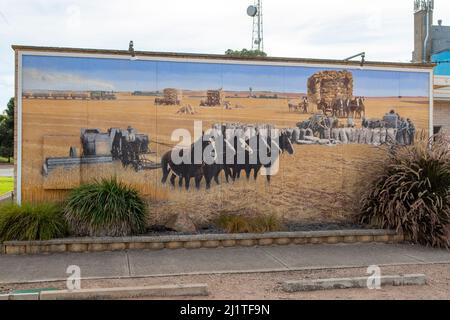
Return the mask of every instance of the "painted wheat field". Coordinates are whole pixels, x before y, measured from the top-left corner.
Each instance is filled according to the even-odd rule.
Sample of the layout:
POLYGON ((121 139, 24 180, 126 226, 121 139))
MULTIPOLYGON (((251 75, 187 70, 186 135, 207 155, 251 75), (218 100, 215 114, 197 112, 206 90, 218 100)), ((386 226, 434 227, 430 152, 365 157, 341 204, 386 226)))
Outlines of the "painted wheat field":
MULTIPOLYGON (((344 145, 332 147, 315 145, 307 146, 295 145, 295 155, 282 154, 280 164, 280 170, 269 185, 262 175, 257 181, 242 179, 236 182, 227 184, 222 177, 222 185, 213 185, 212 190, 206 190, 203 183, 200 191, 193 189, 187 191, 161 184, 161 170, 145 170, 137 172, 130 168, 125 168, 119 163, 87 165, 70 169, 57 168, 46 176, 42 175, 42 167, 46 157, 68 157, 71 145, 80 149, 80 128, 98 128, 103 132, 112 127, 125 128, 132 126, 140 133, 148 134, 151 140, 150 147, 155 153, 151 159, 156 160, 176 143, 170 139, 173 130, 183 128, 193 132, 193 122, 202 120, 205 129, 218 122, 271 123, 280 128, 295 127, 296 123, 308 119, 311 115, 288 112, 288 99, 250 99, 243 97, 226 98, 231 104, 233 110, 225 110, 220 107, 199 107, 201 97, 196 94, 183 96, 183 105, 191 104, 197 113, 193 115, 177 114, 180 106, 154 106, 154 96, 134 96, 129 93, 118 93, 116 101, 23 99, 23 168, 23 197, 24 201, 63 200, 68 191, 81 183, 115 175, 121 180, 138 188, 149 201, 152 224, 163 224, 169 216, 175 213, 187 213, 196 223, 206 223, 225 210, 229 211, 254 213, 263 212, 275 212, 288 221, 302 223, 334 222, 349 221, 357 209, 357 199, 366 181, 370 180, 386 153, 385 149, 366 145, 344 145)), ((365 100, 367 118, 380 118, 392 109, 413 121, 418 131, 428 135, 428 99, 415 97, 393 98, 369 98, 365 100)), ((289 97, 291 103, 295 97, 289 97)))

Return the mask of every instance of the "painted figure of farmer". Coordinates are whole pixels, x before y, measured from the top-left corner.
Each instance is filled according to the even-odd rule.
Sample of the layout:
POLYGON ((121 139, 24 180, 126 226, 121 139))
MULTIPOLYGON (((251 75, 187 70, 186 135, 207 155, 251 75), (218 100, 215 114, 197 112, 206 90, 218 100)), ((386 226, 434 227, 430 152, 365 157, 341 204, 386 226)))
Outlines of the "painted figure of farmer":
POLYGON ((407 123, 405 119, 403 118, 401 118, 399 122, 398 129, 397 133, 396 138, 397 143, 401 145, 405 145, 406 143, 405 139, 407 128, 407 123))
POLYGON ((396 112, 395 114, 395 110, 392 110, 388 113, 384 115, 383 120, 386 124, 387 128, 394 128, 394 129, 398 128, 399 124, 400 117, 396 112))
POLYGON ((322 118, 318 123, 319 138, 321 139, 325 139, 327 127, 326 122, 327 117, 322 117, 322 118))
POLYGON ((409 145, 414 145, 414 144, 416 129, 412 121, 408 118, 407 120, 408 126, 407 132, 409 145))
POLYGON ((363 117, 361 121, 362 128, 367 128, 369 124, 369 123, 365 117, 363 117))

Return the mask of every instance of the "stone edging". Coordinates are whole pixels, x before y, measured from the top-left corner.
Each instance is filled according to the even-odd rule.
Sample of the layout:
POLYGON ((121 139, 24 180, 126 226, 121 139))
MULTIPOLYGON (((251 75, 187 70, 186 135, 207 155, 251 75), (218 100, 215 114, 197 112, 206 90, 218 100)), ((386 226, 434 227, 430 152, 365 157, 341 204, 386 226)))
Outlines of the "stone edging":
POLYGON ((170 297, 193 296, 208 296, 208 288, 207 284, 180 284, 178 285, 163 285, 140 287, 128 287, 106 288, 84 289, 76 290, 72 291, 66 290, 43 291, 34 293, 20 294, 8 294, 0 295, 0 300, 67 300, 118 299, 126 299, 142 297, 170 297))
MULTIPOLYGON (((290 293, 306 291, 329 290, 342 289, 363 288, 367 288, 368 277, 359 277, 355 278, 321 279, 314 280, 306 279, 308 280, 290 281, 286 281, 282 283, 283 290, 290 293)), ((422 286, 427 284, 427 277, 423 274, 407 274, 409 275, 380 276, 380 286, 422 286)))
POLYGON ((74 252, 93 252, 150 249, 148 250, 171 249, 193 249, 202 248, 235 247, 239 246, 246 247, 259 246, 282 245, 325 244, 350 243, 368 243, 373 242, 386 243, 401 242, 405 240, 403 235, 390 230, 365 230, 358 230, 318 231, 296 232, 282 232, 258 234, 211 234, 193 235, 159 236, 117 237, 73 238, 58 239, 43 241, 9 241, 1 244, 1 254, 28 254, 74 252))
MULTIPOLYGON (((307 291, 330 290, 340 289, 361 288, 367 288, 368 277, 358 277, 354 278, 340 278, 322 279, 312 280, 286 281, 282 283, 283 291, 290 293, 307 291)), ((409 275, 380 276, 380 286, 417 286, 426 285, 427 279, 424 274, 413 274, 409 275)))

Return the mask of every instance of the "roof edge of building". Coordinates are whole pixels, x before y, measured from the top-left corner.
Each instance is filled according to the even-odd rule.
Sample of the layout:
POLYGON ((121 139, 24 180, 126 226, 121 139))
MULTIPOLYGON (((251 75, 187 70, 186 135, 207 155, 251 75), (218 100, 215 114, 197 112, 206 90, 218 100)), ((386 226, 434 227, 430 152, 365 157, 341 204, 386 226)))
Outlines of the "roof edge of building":
MULTIPOLYGON (((157 57, 176 58, 205 59, 229 60, 244 61, 276 62, 283 63, 296 63, 319 64, 330 64, 346 66, 360 66, 361 62, 359 61, 349 61, 333 59, 294 58, 290 57, 236 57, 220 54, 185 53, 179 52, 140 51, 136 51, 133 53, 137 56, 157 57)), ((32 46, 20 45, 12 45, 12 49, 15 51, 32 51, 66 53, 105 54, 110 55, 128 55, 131 53, 127 50, 99 49, 60 47, 32 46)), ((389 67, 411 68, 426 69, 431 69, 435 67, 436 63, 412 63, 398 62, 376 61, 365 61, 364 66, 389 67)))

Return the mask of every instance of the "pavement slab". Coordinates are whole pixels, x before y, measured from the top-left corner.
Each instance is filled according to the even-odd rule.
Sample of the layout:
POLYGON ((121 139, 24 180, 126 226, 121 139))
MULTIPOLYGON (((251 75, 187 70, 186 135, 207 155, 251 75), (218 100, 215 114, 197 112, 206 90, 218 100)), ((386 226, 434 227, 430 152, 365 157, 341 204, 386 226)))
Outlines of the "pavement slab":
POLYGON ((81 267, 81 278, 112 278, 145 277, 168 275, 251 272, 265 272, 352 267, 363 267, 371 265, 380 265, 426 264, 439 263, 450 264, 450 250, 440 250, 405 244, 339 244, 337 245, 310 245, 288 246, 255 247, 247 248, 242 247, 230 248, 162 250, 157 251, 147 250, 139 250, 92 253, 63 253, 13 256, 9 255, 0 255, 0 283, 19 283, 39 281, 65 280, 68 275, 66 271, 68 266, 75 265, 81 267))
POLYGON ((66 273, 68 266, 75 265, 80 267, 82 278, 91 278, 124 277, 129 275, 129 270, 126 252, 103 252, 94 254, 72 253, 51 254, 45 255, 35 255, 13 256, 0 255, 0 283, 5 283, 18 282, 16 283, 26 282, 48 280, 58 280, 65 279, 70 275, 66 273))
POLYGON ((153 252, 145 251, 129 251, 131 274, 135 276, 139 276, 151 274, 169 274, 192 273, 224 272, 231 271, 240 271, 264 269, 280 269, 285 268, 282 264, 272 257, 264 252, 263 248, 220 248, 216 249, 194 249, 196 250, 185 249, 175 250, 169 254, 167 250, 153 252))

